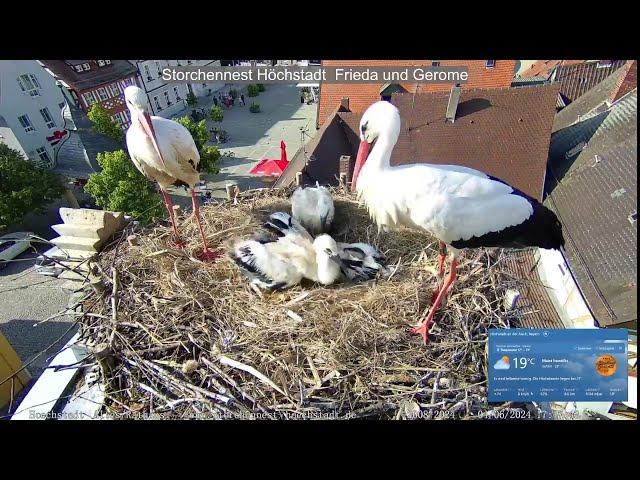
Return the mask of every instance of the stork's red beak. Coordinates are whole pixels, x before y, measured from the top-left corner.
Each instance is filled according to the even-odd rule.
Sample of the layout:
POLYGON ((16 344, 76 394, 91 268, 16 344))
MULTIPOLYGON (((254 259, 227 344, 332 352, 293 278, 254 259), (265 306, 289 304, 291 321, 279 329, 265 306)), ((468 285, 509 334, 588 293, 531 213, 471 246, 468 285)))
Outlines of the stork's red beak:
POLYGON ((358 177, 362 167, 366 161, 369 154, 370 148, 370 144, 366 141, 361 141, 359 147, 355 165, 354 170, 351 187, 351 191, 355 191, 358 177))
POLYGON ((138 118, 140 122, 147 135, 151 140, 154 147, 162 163, 162 164, 166 166, 161 152, 158 145, 157 140, 152 122, 150 116, 147 112, 142 112, 138 114, 138 118))

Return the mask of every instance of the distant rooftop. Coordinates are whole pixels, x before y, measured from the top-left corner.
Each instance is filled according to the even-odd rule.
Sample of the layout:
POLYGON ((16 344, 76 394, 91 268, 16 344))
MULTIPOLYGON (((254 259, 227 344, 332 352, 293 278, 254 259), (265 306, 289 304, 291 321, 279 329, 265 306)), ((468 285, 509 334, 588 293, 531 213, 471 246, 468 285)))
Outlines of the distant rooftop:
MULTIPOLYGON (((584 120, 557 131, 552 135, 549 162, 549 179, 546 189, 549 193, 544 203, 557 213, 563 225, 566 241, 566 252, 571 268, 582 291, 597 320, 604 326, 637 320, 637 87, 609 108, 584 120)), ((594 105, 588 94, 576 100, 594 105)), ((595 90, 594 95, 603 93, 595 90)))
POLYGON ((553 127, 554 132, 573 124, 592 115, 599 113, 608 107, 612 103, 617 100, 636 87, 637 64, 637 60, 629 60, 623 67, 618 69, 611 75, 582 95, 577 101, 573 102, 559 112, 556 116, 553 127))
POLYGON ((563 103, 567 105, 577 99, 592 88, 597 85, 625 64, 626 60, 600 60, 574 64, 563 64, 558 66, 555 72, 554 82, 561 84, 560 92, 563 99, 563 103))
POLYGON ((73 89, 80 90, 90 89, 101 85, 110 83, 119 79, 129 77, 136 74, 137 68, 127 60, 111 60, 111 64, 103 66, 99 66, 92 60, 41 60, 44 65, 73 89), (71 65, 83 64, 89 62, 91 63, 91 70, 80 73, 74 70, 71 65))
MULTIPOLYGON (((502 179, 535 198, 541 198, 558 86, 547 85, 517 89, 507 88, 462 90, 454 123, 444 122, 449 98, 449 92, 413 93, 394 93, 391 101, 399 108, 402 121, 402 131, 391 158, 392 165, 420 162, 439 164, 456 164, 478 169, 502 179)), ((332 113, 316 136, 306 147, 306 155, 300 151, 275 185, 286 185, 294 181, 296 172, 301 171, 308 182, 337 183, 340 155, 349 155, 355 160, 359 141, 358 128, 362 113, 337 110, 332 113)))

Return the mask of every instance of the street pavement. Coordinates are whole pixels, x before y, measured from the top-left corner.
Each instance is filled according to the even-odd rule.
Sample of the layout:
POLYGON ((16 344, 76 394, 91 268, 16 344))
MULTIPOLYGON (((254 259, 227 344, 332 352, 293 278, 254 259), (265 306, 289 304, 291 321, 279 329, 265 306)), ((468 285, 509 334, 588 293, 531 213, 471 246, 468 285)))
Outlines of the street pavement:
MULTIPOLYGON (((223 198, 226 194, 225 187, 227 183, 236 183, 241 190, 266 186, 260 179, 248 173, 263 158, 280 159, 280 143, 283 139, 287 147, 287 154, 289 161, 301 147, 303 140, 305 144, 316 134, 315 123, 317 111, 317 104, 308 105, 300 103, 300 90, 293 85, 265 85, 266 90, 256 97, 248 97, 245 92, 246 106, 240 106, 238 101, 229 109, 224 109, 224 118, 219 126, 228 132, 230 140, 226 143, 217 145, 223 154, 231 152, 234 156, 221 158, 220 173, 215 175, 203 174, 202 178, 206 183, 206 189, 211 191, 214 198, 223 198), (250 113, 249 108, 252 102, 260 103, 260 113, 250 113)), ((175 188, 171 192, 176 201, 184 207, 189 206, 189 193, 183 188, 175 188)), ((196 108, 205 108, 208 112, 213 100, 211 96, 201 100, 196 108)), ((214 127, 214 122, 207 119, 208 128, 214 127)))
MULTIPOLYGON (((71 319, 66 316, 58 317, 34 327, 35 323, 40 322, 61 311, 67 307, 71 293, 61 288, 64 281, 53 277, 43 276, 35 273, 33 267, 37 253, 28 251, 19 256, 17 260, 0 269, 0 331, 15 350, 24 365, 42 352, 27 368, 34 381, 41 374, 48 363, 48 357, 56 353, 73 335, 71 319)), ((40 246, 38 250, 45 251, 49 246, 40 246)))

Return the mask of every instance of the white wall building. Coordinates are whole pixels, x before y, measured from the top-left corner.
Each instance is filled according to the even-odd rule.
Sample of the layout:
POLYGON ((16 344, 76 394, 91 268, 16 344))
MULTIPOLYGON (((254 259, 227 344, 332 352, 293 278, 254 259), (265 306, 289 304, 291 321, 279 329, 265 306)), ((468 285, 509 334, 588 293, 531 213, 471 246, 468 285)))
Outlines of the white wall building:
POLYGON ((546 287, 550 298, 557 312, 566 328, 595 328, 595 321, 574 279, 562 253, 556 250, 538 249, 536 256, 538 273, 542 282, 546 287))
POLYGON ((173 84, 169 84, 162 80, 162 70, 167 67, 184 66, 220 66, 220 60, 128 60, 137 67, 140 84, 147 94, 150 105, 154 115, 170 118, 187 108, 186 97, 189 92, 193 92, 196 97, 202 97, 207 96, 225 86, 223 83, 173 84))
POLYGON ((55 150, 61 142, 55 140, 55 132, 63 131, 62 109, 65 105, 63 96, 54 79, 44 71, 36 60, 0 60, 0 141, 21 152, 28 158, 42 166, 52 167, 55 156, 55 150))

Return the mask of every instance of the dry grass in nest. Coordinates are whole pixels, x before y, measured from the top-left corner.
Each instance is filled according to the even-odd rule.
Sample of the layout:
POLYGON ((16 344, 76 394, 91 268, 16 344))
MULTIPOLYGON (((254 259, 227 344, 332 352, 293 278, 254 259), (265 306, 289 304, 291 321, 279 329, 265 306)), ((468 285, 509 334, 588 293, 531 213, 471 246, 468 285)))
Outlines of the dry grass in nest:
MULTIPOLYGON (((477 251, 460 262, 458 280, 445 308, 441 309, 428 346, 408 331, 428 306, 435 284, 437 241, 426 234, 412 230, 378 233, 367 213, 350 195, 338 189, 333 191, 336 207, 333 236, 339 241, 371 243, 386 255, 391 277, 358 284, 337 284, 326 288, 310 282, 273 294, 251 288, 236 266, 226 257, 208 265, 193 258, 202 247, 194 218, 180 216, 181 233, 187 241, 186 254, 166 247, 171 228, 164 225, 137 231, 134 246, 125 240, 131 228, 101 253, 96 265, 104 291, 86 300, 82 337, 96 349, 110 386, 108 407, 113 415, 143 415, 154 413, 184 417, 195 415, 208 418, 255 417, 281 418, 289 416, 340 418, 371 416, 382 418, 401 418, 414 416, 477 417, 490 408, 486 401, 485 347, 488 328, 508 326, 498 300, 501 296, 493 267, 497 260, 486 251, 477 251)), ((237 201, 206 205, 201 210, 211 248, 221 248, 234 239, 253 235, 270 213, 280 210, 290 211, 289 190, 260 189, 239 194, 237 201)))

